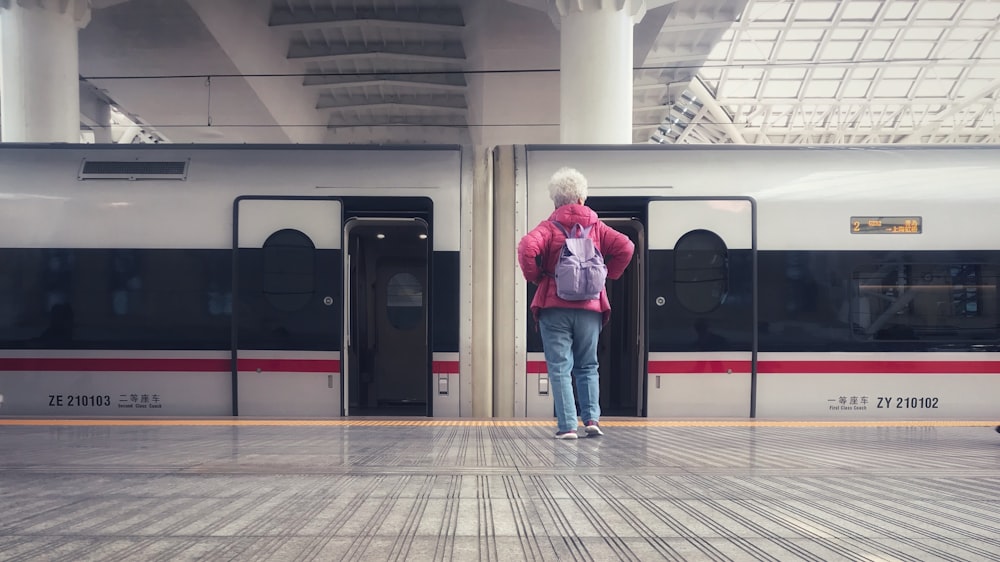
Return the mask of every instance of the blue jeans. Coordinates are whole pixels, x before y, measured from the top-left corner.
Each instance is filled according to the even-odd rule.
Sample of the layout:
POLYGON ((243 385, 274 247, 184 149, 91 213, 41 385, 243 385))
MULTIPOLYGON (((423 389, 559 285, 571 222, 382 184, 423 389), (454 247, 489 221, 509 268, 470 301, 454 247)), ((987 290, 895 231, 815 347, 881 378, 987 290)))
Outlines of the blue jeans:
POLYGON ((575 376, 577 396, 580 404, 580 414, 584 421, 598 421, 600 416, 599 395, 599 381, 597 347, 604 316, 599 312, 562 308, 546 308, 539 312, 539 324, 558 426, 558 432, 571 431, 577 428, 577 414, 574 398, 571 375, 575 376))

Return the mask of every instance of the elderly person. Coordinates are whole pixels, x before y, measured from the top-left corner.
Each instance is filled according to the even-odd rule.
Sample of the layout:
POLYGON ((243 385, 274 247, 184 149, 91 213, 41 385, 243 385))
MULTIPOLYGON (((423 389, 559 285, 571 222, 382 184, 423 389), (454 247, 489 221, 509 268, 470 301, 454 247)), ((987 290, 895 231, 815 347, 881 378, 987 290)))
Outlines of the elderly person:
POLYGON ((548 219, 540 223, 521 240, 518 246, 518 260, 525 279, 539 285, 531 304, 531 309, 541 335, 557 420, 557 439, 578 439, 578 419, 574 399, 571 375, 576 377, 576 391, 587 437, 604 435, 600 427, 599 382, 597 347, 601 328, 610 319, 610 306, 605 289, 600 292, 599 298, 591 300, 568 301, 558 297, 553 274, 567 236, 554 222, 559 222, 568 233, 578 224, 585 228, 590 227, 589 236, 604 257, 609 279, 617 279, 622 275, 634 252, 634 245, 628 237, 603 223, 592 209, 584 205, 588 195, 588 181, 578 170, 563 167, 551 177, 548 187, 555 209, 548 219))

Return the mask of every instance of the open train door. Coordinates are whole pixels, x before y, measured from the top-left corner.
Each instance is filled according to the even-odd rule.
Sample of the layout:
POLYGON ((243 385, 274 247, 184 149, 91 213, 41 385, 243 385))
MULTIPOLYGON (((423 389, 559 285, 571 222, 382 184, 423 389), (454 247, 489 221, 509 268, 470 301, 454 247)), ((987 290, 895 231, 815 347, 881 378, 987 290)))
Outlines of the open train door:
POLYGON ((755 358, 755 279, 756 247, 754 202, 746 198, 682 198, 650 201, 648 205, 648 279, 645 297, 647 305, 649 358, 647 388, 647 412, 649 417, 753 417, 755 358))
POLYGON ((233 385, 234 415, 272 417, 337 417, 341 415, 340 336, 340 262, 342 206, 340 201, 320 198, 244 197, 236 200, 234 209, 233 334, 233 385))
POLYGON ((430 388, 429 287, 430 243, 428 222, 418 218, 353 217, 345 222, 344 284, 347 309, 344 328, 345 370, 345 416, 426 416, 431 414, 430 388))
MULTIPOLYGON (((643 330, 644 323, 643 292, 644 288, 642 283, 645 248, 645 230, 642 221, 633 217, 623 218, 602 216, 602 220, 611 227, 628 236, 635 246, 635 254, 622 276, 615 280, 608 280, 606 288, 612 312, 609 324, 604 326, 601 332, 598 347, 600 394, 600 408, 603 416, 642 416, 644 401, 645 352, 643 330)), ((598 197, 590 203, 598 207, 598 197)))

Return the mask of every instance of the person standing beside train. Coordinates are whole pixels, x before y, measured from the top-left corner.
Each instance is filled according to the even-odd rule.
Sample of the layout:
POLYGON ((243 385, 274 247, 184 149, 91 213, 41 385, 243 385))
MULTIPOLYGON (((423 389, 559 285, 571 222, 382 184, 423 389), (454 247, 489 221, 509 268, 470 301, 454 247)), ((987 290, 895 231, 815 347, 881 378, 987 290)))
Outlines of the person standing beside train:
POLYGON ((584 175, 573 168, 561 168, 550 178, 548 187, 555 209, 548 219, 543 221, 521 239, 518 245, 518 261, 525 279, 538 285, 530 308, 541 335, 544 353, 553 394, 557 423, 556 439, 578 439, 578 421, 571 376, 575 376, 577 397, 587 437, 604 435, 600 427, 599 382, 597 346, 601 329, 609 320, 611 309, 605 288, 596 299, 571 301, 559 298, 553 274, 566 240, 565 232, 572 232, 576 225, 589 229, 588 235, 603 256, 609 279, 619 279, 630 262, 634 251, 634 245, 628 237, 605 224, 585 203, 588 195, 588 184, 584 175))

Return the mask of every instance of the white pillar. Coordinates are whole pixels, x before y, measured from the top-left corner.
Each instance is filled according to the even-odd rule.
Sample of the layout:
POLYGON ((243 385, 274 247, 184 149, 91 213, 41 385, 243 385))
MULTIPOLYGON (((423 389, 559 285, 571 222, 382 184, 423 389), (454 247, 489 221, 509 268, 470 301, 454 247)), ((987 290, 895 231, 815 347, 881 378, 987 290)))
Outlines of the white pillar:
POLYGON ((645 0, 602 1, 598 0, 554 0, 560 17, 561 62, 560 67, 560 137, 563 144, 632 144, 633 60, 633 25, 645 15, 645 0))
POLYGON ((475 145, 473 165, 472 222, 472 285, 471 290, 472 306, 472 415, 476 418, 494 418, 493 328, 494 294, 493 255, 493 173, 490 149, 475 145))
POLYGON ((2 74, 0 98, 0 114, 3 142, 80 142, 80 126, 78 30, 90 21, 90 0, 0 0, 0 70, 2 74))

